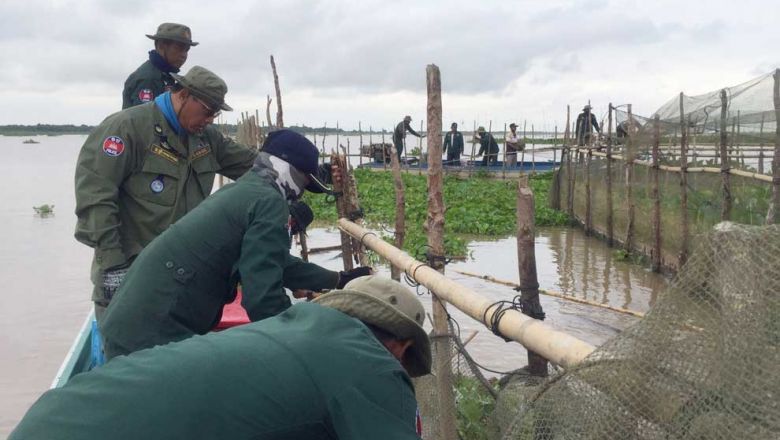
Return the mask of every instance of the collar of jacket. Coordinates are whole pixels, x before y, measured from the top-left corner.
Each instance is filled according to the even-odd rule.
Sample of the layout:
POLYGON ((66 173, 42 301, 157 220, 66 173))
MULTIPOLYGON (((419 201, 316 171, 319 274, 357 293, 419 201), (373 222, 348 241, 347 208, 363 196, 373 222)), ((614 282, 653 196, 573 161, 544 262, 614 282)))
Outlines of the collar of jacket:
POLYGON ((171 96, 171 92, 165 92, 155 98, 154 102, 161 111, 169 125, 177 135, 181 136, 184 134, 184 130, 181 126, 173 107, 171 96))
POLYGON ((177 73, 181 70, 172 66, 155 50, 151 50, 149 53, 149 59, 152 64, 158 69, 163 72, 168 73, 177 73))

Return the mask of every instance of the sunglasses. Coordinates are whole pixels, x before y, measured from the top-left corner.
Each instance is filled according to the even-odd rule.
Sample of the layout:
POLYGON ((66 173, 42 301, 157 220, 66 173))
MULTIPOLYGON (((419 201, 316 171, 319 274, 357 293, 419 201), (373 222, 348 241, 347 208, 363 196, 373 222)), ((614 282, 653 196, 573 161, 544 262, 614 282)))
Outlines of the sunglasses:
POLYGON ((206 116, 209 118, 214 118, 218 117, 221 113, 221 109, 213 109, 206 104, 198 98, 194 96, 193 95, 193 99, 199 103, 206 111, 206 116))

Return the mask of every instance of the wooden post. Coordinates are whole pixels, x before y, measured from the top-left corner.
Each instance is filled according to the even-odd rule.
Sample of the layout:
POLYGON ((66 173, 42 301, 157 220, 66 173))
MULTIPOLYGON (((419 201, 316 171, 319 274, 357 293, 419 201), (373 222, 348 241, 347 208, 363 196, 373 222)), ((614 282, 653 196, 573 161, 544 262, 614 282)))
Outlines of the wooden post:
MULTIPOLYGON (((333 185, 334 191, 342 194, 336 198, 336 206, 339 218, 349 218, 349 209, 344 195, 345 191, 343 179, 333 181, 333 185)), ((343 266, 345 270, 350 270, 354 268, 352 261, 352 241, 349 235, 342 231, 340 234, 343 266)), ((331 154, 331 163, 337 165, 341 171, 345 174, 348 166, 344 156, 337 154, 331 154)))
POLYGON ((760 128, 759 139, 760 143, 759 148, 759 157, 758 170, 759 174, 764 174, 764 144, 763 133, 765 118, 765 113, 762 113, 760 128))
MULTIPOLYGON (((485 151, 485 156, 489 159, 487 160, 488 170, 491 163, 492 158, 492 154, 488 151, 485 151)), ((489 120, 488 134, 492 137, 492 120, 489 120)), ((496 153, 496 157, 495 159, 497 160, 498 155, 496 153)))
MULTIPOLYGON (((395 146, 395 143, 391 147, 391 167, 393 176, 396 202, 395 223, 394 243, 397 248, 402 249, 405 237, 405 187, 402 178, 400 163, 395 146)), ((395 266, 391 265, 391 278, 397 281, 400 281, 400 270, 395 266)))
POLYGON ((476 134, 477 130, 476 121, 473 121, 472 144, 472 148, 470 157, 471 165, 469 168, 469 177, 471 177, 473 169, 475 165, 474 161, 475 159, 476 147, 476 134))
MULTIPOLYGON (((687 149, 687 137, 681 142, 680 153, 680 179, 681 201, 680 205, 681 225, 681 241, 680 252, 678 258, 678 269, 682 267, 687 260, 689 245, 689 220, 687 196, 687 176, 688 172, 687 149)), ((681 91, 680 98, 680 117, 681 123, 690 122, 690 115, 686 120, 684 106, 684 96, 681 91)))
POLYGON ((532 167, 532 171, 531 169, 532 174, 535 174, 535 128, 533 124, 532 125, 531 145, 532 167))
POLYGON ((772 163, 772 173, 773 177, 772 194, 766 220, 766 224, 778 224, 780 208, 780 69, 776 69, 774 75, 774 87, 773 98, 776 124, 775 143, 774 155, 772 163))
MULTIPOLYGON (((562 148, 561 162, 556 171, 554 177, 553 193, 551 193, 552 208, 556 210, 561 210, 561 203, 560 199, 561 195, 561 180, 562 166, 564 158, 564 151, 562 148)), ((555 167, 556 160, 557 136, 557 126, 556 124, 553 143, 553 147, 554 157, 553 166, 555 167)))
POLYGON ((504 142, 503 154, 502 169, 502 176, 505 180, 506 176, 507 154, 507 125, 505 121, 504 126, 503 134, 504 142))
POLYGON ((726 221, 730 220, 732 199, 730 185, 730 173, 729 175, 730 166, 727 149, 728 145, 728 139, 726 129, 728 110, 728 102, 727 93, 724 88, 721 92, 721 117, 720 126, 721 130, 720 137, 720 153, 721 165, 722 187, 723 197, 721 213, 721 220, 726 221))
POLYGON ((573 203, 574 177, 572 167, 573 153, 570 129, 570 106, 567 104, 567 110, 566 127, 564 146, 567 153, 567 194, 567 212, 570 216, 574 214, 573 203))
POLYGON ((359 165, 362 166, 363 159, 362 151, 363 153, 363 138, 361 121, 359 121, 359 165))
MULTIPOLYGON (((444 273, 444 218, 442 154, 442 138, 441 134, 442 118, 441 88, 440 73, 438 67, 432 64, 426 68, 427 86, 428 150, 431 157, 428 170, 428 217, 427 221, 428 243, 430 248, 429 265, 440 273, 444 273)), ((435 431, 441 439, 457 439, 455 416, 453 384, 450 357, 451 346, 447 318, 446 303, 434 293, 433 314, 434 352, 436 356, 433 362, 439 399, 439 425, 435 431)))
MULTIPOLYGON (((633 196, 633 189, 635 149, 633 136, 627 136, 626 141, 626 197, 628 212, 627 228, 626 232, 625 249, 626 253, 631 253, 633 247, 635 212, 635 202, 633 196)), ((628 132, 633 134, 633 127, 632 106, 628 103, 628 132)))
MULTIPOLYGON (((660 272, 661 264, 661 221, 659 185, 659 167, 660 125, 660 119, 657 113, 654 118, 653 131, 652 160, 652 196, 653 202, 652 225, 653 236, 654 242, 652 258, 652 270, 655 272, 660 272)), ((680 146, 682 151, 685 140, 685 129, 684 124, 681 124, 681 141, 680 146)))
POLYGON ((322 143, 322 155, 324 155, 326 154, 325 145, 325 140, 327 131, 327 122, 323 123, 322 143))
MULTIPOLYGON (((517 245, 519 280, 521 296, 521 300, 523 314, 539 320, 544 320, 545 316, 539 298, 539 286, 535 258, 535 247, 534 243, 535 235, 535 205, 533 192, 528 184, 528 175, 521 175, 518 184, 518 191, 516 211, 517 221, 517 245)), ((535 352, 528 350, 528 372, 533 375, 546 377, 548 373, 548 365, 547 360, 535 352)))
POLYGON ((267 95, 266 116, 267 121, 268 125, 270 131, 274 129, 274 125, 271 118, 270 111, 270 105, 271 107, 272 100, 269 95, 267 95))
POLYGON ((336 126, 336 146, 335 148, 338 153, 340 146, 340 137, 339 122, 337 119, 336 126))
POLYGON ((585 172, 585 206, 585 234, 590 235, 592 231, 592 199, 590 179, 591 179, 592 146, 590 142, 586 145, 587 151, 585 172))
POLYGON ((612 136, 613 120, 613 108, 612 103, 609 103, 608 122, 608 134, 606 150, 606 223, 606 232, 608 245, 611 247, 614 243, 614 231, 613 208, 612 168, 612 154, 613 140, 612 136))
MULTIPOLYGON (((382 143, 382 148, 381 146, 383 163, 384 170, 387 170, 387 158, 385 154, 385 131, 386 130, 382 129, 382 137, 381 135, 382 143)), ((393 142, 393 147, 392 145, 391 150, 393 149, 395 144, 393 142)))
POLYGON ((276 127, 280 129, 284 127, 283 118, 283 113, 279 80, 275 63, 273 55, 271 55, 270 60, 272 68, 275 87, 277 103, 277 110, 276 127))

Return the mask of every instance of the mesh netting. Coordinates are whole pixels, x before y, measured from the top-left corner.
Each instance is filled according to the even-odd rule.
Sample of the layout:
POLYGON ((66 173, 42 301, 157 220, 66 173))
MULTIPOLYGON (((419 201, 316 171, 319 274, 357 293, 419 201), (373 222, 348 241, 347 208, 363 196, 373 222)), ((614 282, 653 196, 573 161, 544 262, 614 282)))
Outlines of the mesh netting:
POLYGON ((775 262, 780 252, 780 230, 777 226, 753 227, 722 223, 698 242, 696 251, 671 286, 642 321, 601 346, 578 367, 553 377, 541 385, 528 385, 520 380, 502 391, 495 416, 497 426, 501 427, 500 438, 573 439, 629 438, 634 439, 777 439, 780 435, 780 284, 780 266, 775 262))

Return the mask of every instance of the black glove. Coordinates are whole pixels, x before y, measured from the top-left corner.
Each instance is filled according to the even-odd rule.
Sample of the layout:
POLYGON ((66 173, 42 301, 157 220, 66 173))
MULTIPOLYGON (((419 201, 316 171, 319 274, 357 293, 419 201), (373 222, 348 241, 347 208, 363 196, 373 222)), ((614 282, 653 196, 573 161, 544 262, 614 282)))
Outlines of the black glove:
POLYGON ((310 207, 305 203, 301 201, 294 201, 289 204, 289 210, 292 220, 290 227, 290 232, 291 236, 305 231, 309 224, 313 221, 314 215, 310 207))
POLYGON ((354 279, 364 276, 372 275, 372 267, 362 266, 351 270, 339 272, 339 277, 336 289, 343 289, 346 284, 354 279))

